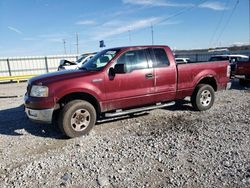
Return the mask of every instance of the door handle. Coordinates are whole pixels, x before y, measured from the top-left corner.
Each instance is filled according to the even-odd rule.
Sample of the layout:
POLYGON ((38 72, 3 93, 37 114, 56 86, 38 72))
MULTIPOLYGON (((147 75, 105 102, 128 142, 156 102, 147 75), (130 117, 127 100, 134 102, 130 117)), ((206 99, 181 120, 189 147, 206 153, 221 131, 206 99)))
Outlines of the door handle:
POLYGON ((151 73, 149 73, 145 75, 146 79, 153 79, 153 74, 151 73))

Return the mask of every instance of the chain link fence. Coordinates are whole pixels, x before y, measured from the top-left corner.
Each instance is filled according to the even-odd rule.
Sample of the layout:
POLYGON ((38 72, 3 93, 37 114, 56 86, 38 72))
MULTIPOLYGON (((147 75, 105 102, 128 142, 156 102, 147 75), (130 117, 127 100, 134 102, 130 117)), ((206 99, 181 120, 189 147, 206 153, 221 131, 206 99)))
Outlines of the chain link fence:
POLYGON ((43 56, 23 57, 16 57, 4 58, 0 58, 0 76, 12 76, 33 75, 38 75, 50 72, 57 71, 59 64, 60 60, 65 59, 69 61, 76 61, 78 57, 78 55, 56 55, 54 56, 43 56))

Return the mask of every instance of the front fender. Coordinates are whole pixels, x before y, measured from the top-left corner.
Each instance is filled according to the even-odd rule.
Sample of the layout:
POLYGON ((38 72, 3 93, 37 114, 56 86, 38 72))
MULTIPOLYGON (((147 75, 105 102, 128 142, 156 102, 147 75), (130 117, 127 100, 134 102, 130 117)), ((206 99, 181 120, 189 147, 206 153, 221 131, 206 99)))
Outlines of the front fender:
POLYGON ((85 93, 91 95, 99 101, 103 101, 105 98, 105 93, 103 89, 103 84, 101 83, 78 82, 72 83, 67 82, 62 85, 58 85, 57 87, 52 87, 54 88, 53 93, 55 100, 55 102, 58 102, 63 97, 72 93, 85 93))

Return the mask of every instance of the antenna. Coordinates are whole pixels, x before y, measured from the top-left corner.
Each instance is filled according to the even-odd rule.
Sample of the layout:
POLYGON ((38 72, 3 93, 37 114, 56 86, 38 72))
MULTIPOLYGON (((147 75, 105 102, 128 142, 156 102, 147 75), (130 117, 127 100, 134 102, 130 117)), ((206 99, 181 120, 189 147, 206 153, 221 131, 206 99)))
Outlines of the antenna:
POLYGON ((152 45, 154 45, 154 30, 152 22, 151 24, 151 33, 152 45))
POLYGON ((131 30, 128 30, 129 36, 129 43, 131 46, 131 30))
POLYGON ((79 37, 77 32, 76 34, 76 46, 77 54, 79 54, 79 37))
POLYGON ((66 54, 66 42, 64 38, 63 40, 64 50, 64 54, 66 54))
POLYGON ((72 52, 72 44, 70 39, 69 44, 70 42, 69 48, 70 46, 69 51, 70 55, 72 52))

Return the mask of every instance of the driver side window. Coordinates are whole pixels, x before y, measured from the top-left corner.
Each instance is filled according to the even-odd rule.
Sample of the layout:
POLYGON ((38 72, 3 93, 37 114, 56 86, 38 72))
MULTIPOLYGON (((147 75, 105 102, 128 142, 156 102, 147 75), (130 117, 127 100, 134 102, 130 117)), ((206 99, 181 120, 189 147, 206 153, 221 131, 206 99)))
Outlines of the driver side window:
POLYGON ((132 50, 134 51, 129 51, 124 53, 121 57, 118 58, 117 63, 118 64, 124 64, 126 67, 127 72, 132 72, 130 71, 136 70, 148 68, 147 58, 146 57, 145 50, 132 50))

